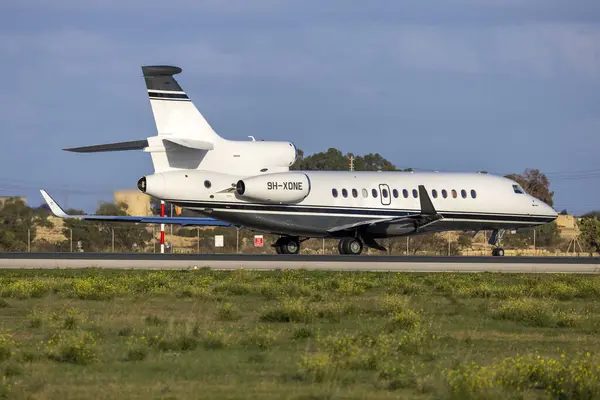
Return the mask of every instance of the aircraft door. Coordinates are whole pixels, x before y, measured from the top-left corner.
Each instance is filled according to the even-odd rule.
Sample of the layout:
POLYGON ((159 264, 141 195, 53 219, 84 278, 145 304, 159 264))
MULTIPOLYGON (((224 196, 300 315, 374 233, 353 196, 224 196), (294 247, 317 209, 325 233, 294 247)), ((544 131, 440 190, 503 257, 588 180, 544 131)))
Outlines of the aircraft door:
POLYGON ((379 184, 379 187, 380 197, 382 205, 390 205, 391 203, 391 193, 387 184, 379 184))

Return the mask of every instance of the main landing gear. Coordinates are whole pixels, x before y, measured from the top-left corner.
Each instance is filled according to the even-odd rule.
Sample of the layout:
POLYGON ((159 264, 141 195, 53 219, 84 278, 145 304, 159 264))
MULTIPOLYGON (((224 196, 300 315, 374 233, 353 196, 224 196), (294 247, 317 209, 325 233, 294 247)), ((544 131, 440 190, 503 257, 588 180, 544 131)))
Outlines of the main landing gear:
POLYGON ((277 254, 298 254, 300 249, 300 240, 296 237, 285 237, 285 236, 278 239, 273 246, 274 246, 277 254))
POLYGON ((357 238, 351 237, 345 237, 340 240, 338 246, 338 250, 340 254, 351 255, 360 255, 363 249, 363 244, 361 240, 357 238))
MULTIPOLYGON (((300 249, 300 239, 295 237, 282 236, 273 245, 275 248, 277 254, 298 254, 300 249)), ((339 240, 338 248, 339 254, 350 255, 359 255, 362 253, 364 246, 361 239, 352 237, 345 237, 339 240)))
POLYGON ((501 229, 497 230, 494 230, 492 233, 488 242, 491 246, 492 245, 496 247, 492 250, 492 256, 504 256, 504 249, 501 248, 500 245, 501 240, 505 232, 505 230, 501 229))

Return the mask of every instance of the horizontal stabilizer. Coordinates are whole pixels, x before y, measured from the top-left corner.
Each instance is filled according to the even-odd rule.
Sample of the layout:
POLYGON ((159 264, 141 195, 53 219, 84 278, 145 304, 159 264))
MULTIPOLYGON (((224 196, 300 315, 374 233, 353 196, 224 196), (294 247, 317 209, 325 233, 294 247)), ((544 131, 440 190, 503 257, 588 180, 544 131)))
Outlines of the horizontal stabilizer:
POLYGON ((81 153, 96 152, 120 151, 137 150, 141 150, 148 146, 148 142, 145 138, 144 140, 139 140, 123 142, 120 142, 105 144, 63 149, 63 150, 68 151, 81 153))
POLYGON ((184 147, 192 149, 201 150, 210 150, 214 149, 213 143, 205 141, 195 139, 172 137, 167 137, 163 138, 163 142, 164 141, 178 145, 184 147))
POLYGON ((143 216, 115 216, 93 215, 68 215, 45 190, 40 190, 41 194, 55 216, 62 218, 95 221, 120 222, 159 224, 170 224, 184 226, 231 226, 231 224, 211 218, 177 217, 143 216))

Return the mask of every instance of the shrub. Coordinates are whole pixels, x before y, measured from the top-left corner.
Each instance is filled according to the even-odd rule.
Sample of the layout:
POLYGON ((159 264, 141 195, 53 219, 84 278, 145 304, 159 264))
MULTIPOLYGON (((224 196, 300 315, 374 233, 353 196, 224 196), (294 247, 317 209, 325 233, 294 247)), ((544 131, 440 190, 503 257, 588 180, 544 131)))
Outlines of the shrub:
POLYGON ((296 340, 304 339, 309 338, 313 336, 313 333, 311 329, 307 327, 301 327, 296 330, 293 335, 293 339, 296 340))
POLYGON ((405 330, 415 328, 419 326, 421 319, 419 314, 412 309, 408 308, 407 309, 399 311, 394 312, 387 322, 387 326, 388 330, 393 331, 398 329, 405 330))
POLYGON ((303 356, 299 365, 301 374, 306 378, 318 382, 323 382, 328 375, 334 375, 339 367, 334 363, 330 354, 323 352, 319 352, 314 354, 303 356))
POLYGON ((19 365, 15 363, 9 363, 4 369, 3 376, 10 377, 12 377, 22 375, 23 371, 23 368, 19 365))
POLYGON ((164 325, 167 322, 155 315, 149 315, 144 318, 144 321, 147 325, 156 326, 164 325))
POLYGON ((220 349, 225 348, 227 344, 225 335, 222 330, 217 331, 209 331, 204 335, 203 342, 203 347, 206 349, 220 349))
POLYGON ((133 333, 133 329, 130 327, 124 327, 120 329, 119 330, 117 333, 118 336, 123 337, 131 336, 133 333))
POLYGON ((218 308, 217 313, 217 318, 222 321, 231 321, 236 320, 240 318, 239 311, 239 310, 230 303, 226 303, 218 308))
POLYGON ((533 299, 511 299, 500 306, 502 307, 493 311, 493 317, 497 319, 504 319, 522 323, 526 325, 538 327, 569 327, 573 326, 578 322, 579 318, 577 314, 556 310, 556 303, 548 303, 533 299))
POLYGON ((260 329, 262 328, 258 327, 250 334, 246 340, 246 345, 256 347, 261 350, 266 350, 271 347, 277 338, 278 334, 270 329, 266 328, 260 329))
POLYGON ((10 305, 5 299, 1 298, 0 299, 0 308, 7 308, 11 307, 10 305))
POLYGON ((56 362, 67 363, 82 365, 87 365, 97 360, 95 349, 96 342, 92 333, 85 331, 76 331, 68 334, 62 332, 56 333, 45 343, 45 350, 48 358, 56 362))
POLYGON ((530 390, 542 391, 555 398, 565 398, 590 399, 600 397, 600 365, 597 360, 592 359, 590 352, 570 358, 563 354, 559 358, 555 358, 532 354, 524 356, 508 357, 499 362, 484 366, 480 366, 475 363, 444 371, 449 388, 454 393, 468 394, 473 398, 482 398, 491 393, 502 391, 524 392, 530 390))
POLYGON ((259 320, 270 322, 304 322, 302 323, 310 322, 314 316, 308 304, 296 299, 288 299, 274 307, 263 312, 259 320))
POLYGON ((8 333, 0 333, 0 362, 5 361, 9 359, 13 356, 14 352, 14 348, 17 344, 15 340, 13 340, 12 335, 8 333))

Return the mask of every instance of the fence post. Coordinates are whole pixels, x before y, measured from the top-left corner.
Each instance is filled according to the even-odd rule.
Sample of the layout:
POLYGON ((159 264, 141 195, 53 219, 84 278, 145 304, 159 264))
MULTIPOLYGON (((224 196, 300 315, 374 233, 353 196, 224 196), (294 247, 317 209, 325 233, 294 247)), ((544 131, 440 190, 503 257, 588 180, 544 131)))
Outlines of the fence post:
POLYGON ((200 251, 200 230, 198 226, 197 231, 197 252, 199 255, 200 251))
POLYGON ((73 252, 73 241, 72 228, 68 228, 70 229, 70 252, 73 252))
POLYGON ((236 227, 236 253, 239 253, 239 227, 236 227))
POLYGON ((111 228, 112 237, 111 239, 112 251, 114 254, 114 239, 115 241, 114 232, 114 228, 111 228))
POLYGON ((28 231, 28 240, 27 244, 28 248, 28 252, 32 251, 31 250, 31 233, 29 228, 28 231))

